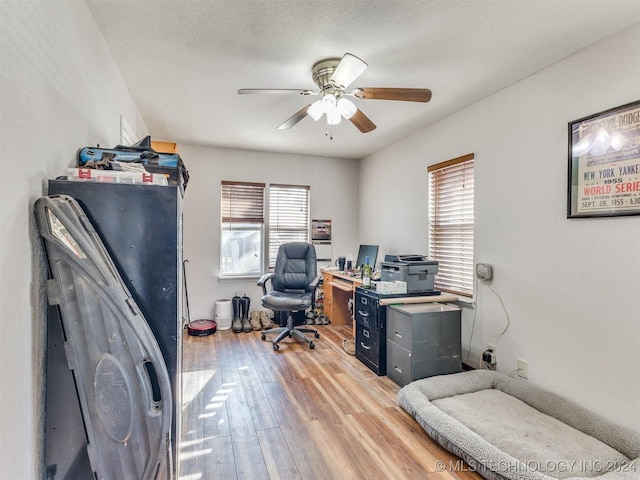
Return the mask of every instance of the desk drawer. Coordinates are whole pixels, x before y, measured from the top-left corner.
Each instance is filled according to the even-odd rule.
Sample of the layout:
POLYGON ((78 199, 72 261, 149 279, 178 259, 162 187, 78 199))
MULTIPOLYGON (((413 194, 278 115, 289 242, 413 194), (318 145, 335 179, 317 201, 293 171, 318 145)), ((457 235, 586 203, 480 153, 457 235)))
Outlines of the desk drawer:
POLYGON ((379 350, 379 342, 375 335, 372 334, 370 329, 362 328, 358 328, 356 332, 356 353, 359 353, 359 356, 372 360, 374 364, 378 365, 377 353, 379 350))
POLYGON ((378 311, 378 300, 356 293, 356 297, 355 306, 356 314, 360 314, 364 317, 370 317, 375 319, 377 315, 378 311))
POLYGON ((387 376, 399 385, 404 386, 412 381, 412 357, 411 352, 391 341, 387 340, 386 344, 387 350, 387 376))
POLYGON ((376 329, 377 325, 376 316, 372 315, 368 312, 363 312, 359 309, 356 309, 355 315, 356 321, 356 329, 360 326, 364 328, 371 329, 376 329))
POLYGON ((381 333, 379 329, 374 325, 371 327, 364 326, 361 318, 357 320, 356 329, 356 357, 360 360, 378 375, 384 375, 386 372, 386 352, 385 347, 386 338, 381 333))
POLYGON ((388 309, 387 314, 387 339, 410 351, 412 350, 413 326, 411 317, 403 315, 392 309, 388 309))
POLYGON ((379 335, 369 329, 361 328, 356 329, 356 357, 369 368, 378 375, 386 375, 386 353, 384 348, 385 344, 385 339, 383 338, 381 343, 379 335))

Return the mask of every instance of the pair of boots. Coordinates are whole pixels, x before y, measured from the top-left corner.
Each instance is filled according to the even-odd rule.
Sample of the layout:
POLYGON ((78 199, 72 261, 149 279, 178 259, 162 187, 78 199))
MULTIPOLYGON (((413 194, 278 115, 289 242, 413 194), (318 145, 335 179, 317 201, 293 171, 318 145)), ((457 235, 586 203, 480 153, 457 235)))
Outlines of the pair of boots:
POLYGON ((274 324, 272 320, 268 311, 262 310, 255 310, 251 312, 250 319, 250 323, 253 329, 257 331, 259 330, 272 328, 274 324))
POLYGON ((251 332, 253 329, 249 320, 249 313, 250 299, 244 294, 242 298, 236 294, 232 299, 232 307, 234 312, 234 316, 232 324, 232 329, 234 333, 247 332, 251 332))

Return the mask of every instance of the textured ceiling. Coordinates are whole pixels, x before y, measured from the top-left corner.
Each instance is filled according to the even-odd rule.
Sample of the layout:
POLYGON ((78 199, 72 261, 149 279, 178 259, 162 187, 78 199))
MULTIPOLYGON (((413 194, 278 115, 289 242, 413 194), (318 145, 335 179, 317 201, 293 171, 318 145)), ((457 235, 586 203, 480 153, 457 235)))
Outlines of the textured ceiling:
POLYGON ((640 21, 640 0, 560 0, 550 1, 506 0, 491 1, 477 0, 293 0, 127 1, 88 0, 87 2, 154 139, 226 147, 359 159, 522 79, 559 60, 640 21), (365 60, 370 66, 351 87, 419 87, 432 89, 433 97, 429 104, 375 100, 353 100, 378 128, 363 135, 348 120, 332 128, 333 140, 324 134, 329 130, 324 118, 315 123, 309 116, 289 130, 277 130, 278 125, 316 98, 293 95, 237 95, 239 88, 283 88, 316 89, 311 77, 311 64, 326 57, 341 57, 347 51, 365 60))

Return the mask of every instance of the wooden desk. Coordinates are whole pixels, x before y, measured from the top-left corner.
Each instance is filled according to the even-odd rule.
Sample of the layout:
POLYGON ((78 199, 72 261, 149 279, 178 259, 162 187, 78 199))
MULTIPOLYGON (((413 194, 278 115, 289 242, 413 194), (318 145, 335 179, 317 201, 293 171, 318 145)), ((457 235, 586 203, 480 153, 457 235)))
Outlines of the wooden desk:
MULTIPOLYGON (((336 270, 330 270, 323 268, 321 270, 323 277, 323 306, 324 314, 330 319, 332 324, 337 326, 348 325, 353 325, 353 339, 356 335, 355 327, 356 326, 348 307, 349 298, 355 300, 355 289, 363 283, 359 276, 349 276, 336 270)), ((380 305, 437 302, 453 302, 458 300, 458 295, 443 293, 441 295, 423 296, 400 298, 380 298, 380 305)))
POLYGON ((359 276, 349 276, 336 270, 328 270, 323 268, 321 270, 323 277, 323 305, 324 313, 330 320, 332 324, 337 326, 346 325, 354 325, 354 339, 355 337, 355 327, 348 306, 348 300, 354 298, 355 288, 363 283, 359 276))

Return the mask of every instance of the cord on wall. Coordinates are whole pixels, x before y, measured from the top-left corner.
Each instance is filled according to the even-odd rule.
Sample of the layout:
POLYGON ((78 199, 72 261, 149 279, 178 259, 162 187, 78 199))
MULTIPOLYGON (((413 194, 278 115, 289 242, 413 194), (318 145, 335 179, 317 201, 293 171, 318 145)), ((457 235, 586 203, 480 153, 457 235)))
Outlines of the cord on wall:
MULTIPOLYGON (((506 316, 507 323, 502 332, 489 338, 487 344, 492 343, 497 345, 497 344, 500 339, 506 332, 510 326, 510 315, 500 294, 489 285, 487 283, 487 286, 497 297, 506 316)), ((479 295, 478 282, 475 282, 474 289, 474 314, 472 324, 472 328, 469 340, 467 354, 464 362, 469 365, 469 357, 470 357, 472 341, 475 330, 479 300, 479 295)), ((484 350, 480 354, 480 360, 479 364, 487 366, 488 369, 494 369, 483 360, 484 350)), ((489 270, 489 275, 485 282, 492 278, 492 269, 490 265, 484 264, 489 270)))
POLYGON ((487 343, 492 343, 497 344, 500 338, 505 334, 508 329, 510 325, 510 317, 509 313, 504 304, 503 300, 499 294, 490 286, 487 287, 498 297, 502 308, 506 315, 507 323, 503 331, 500 333, 491 337, 487 343), (492 342, 495 337, 496 340, 492 342))
POLYGON ((473 296, 473 306, 474 312, 471 332, 468 345, 468 349, 465 361, 465 364, 469 365, 469 358, 471 351, 472 340, 473 338, 477 316, 478 304, 478 298, 479 292, 477 286, 477 282, 475 282, 473 296))

